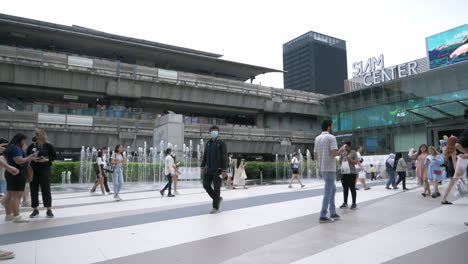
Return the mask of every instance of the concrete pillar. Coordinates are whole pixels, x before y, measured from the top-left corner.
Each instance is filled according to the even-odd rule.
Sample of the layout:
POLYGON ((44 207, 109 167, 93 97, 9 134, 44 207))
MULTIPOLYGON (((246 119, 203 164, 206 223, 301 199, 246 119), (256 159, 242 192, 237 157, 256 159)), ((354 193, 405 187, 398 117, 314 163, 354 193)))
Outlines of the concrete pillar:
POLYGON ((162 139, 164 142, 164 148, 167 148, 169 142, 173 147, 177 145, 177 151, 176 155, 180 157, 181 152, 184 142, 184 129, 183 116, 181 115, 171 113, 160 118, 155 120, 154 136, 153 139, 154 145, 160 152, 160 143, 162 139))
POLYGON ((264 128, 265 124, 264 118, 264 114, 257 114, 256 117, 256 126, 259 128, 264 128))

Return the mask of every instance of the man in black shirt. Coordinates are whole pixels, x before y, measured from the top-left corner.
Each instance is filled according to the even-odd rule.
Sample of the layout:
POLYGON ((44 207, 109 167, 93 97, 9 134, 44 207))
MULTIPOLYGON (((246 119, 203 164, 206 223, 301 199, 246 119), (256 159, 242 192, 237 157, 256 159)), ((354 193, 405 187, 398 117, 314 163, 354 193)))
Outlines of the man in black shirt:
POLYGON ((222 182, 222 178, 227 177, 228 159, 226 145, 223 140, 219 138, 219 128, 216 126, 211 126, 210 131, 211 139, 206 144, 201 165, 201 170, 203 177, 203 186, 206 191, 213 201, 213 208, 211 214, 219 213, 220 205, 223 199, 220 195, 220 190, 222 182))

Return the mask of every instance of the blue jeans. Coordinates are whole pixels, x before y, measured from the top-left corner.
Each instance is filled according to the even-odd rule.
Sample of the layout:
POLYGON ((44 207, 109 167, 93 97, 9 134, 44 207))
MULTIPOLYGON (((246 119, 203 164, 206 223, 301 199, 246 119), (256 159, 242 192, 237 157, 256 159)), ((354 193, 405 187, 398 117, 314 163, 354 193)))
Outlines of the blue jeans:
POLYGON ((6 193, 6 187, 7 187, 6 185, 6 181, 0 181, 0 193, 6 194, 4 193, 6 193))
POLYGON ((322 207, 320 215, 320 217, 326 217, 327 215, 327 209, 329 209, 331 215, 332 214, 336 214, 335 202, 336 184, 335 186, 336 176, 336 172, 319 172, 320 176, 324 179, 325 183, 324 190, 324 194, 322 203, 322 207))
POLYGON ((387 171, 387 173, 389 177, 388 181, 387 182, 386 186, 389 187, 390 185, 395 186, 396 182, 395 175, 395 171, 387 171))
POLYGON ((122 168, 117 166, 116 166, 114 171, 113 174, 113 178, 114 194, 117 195, 120 191, 122 187, 123 183, 123 175, 122 168))

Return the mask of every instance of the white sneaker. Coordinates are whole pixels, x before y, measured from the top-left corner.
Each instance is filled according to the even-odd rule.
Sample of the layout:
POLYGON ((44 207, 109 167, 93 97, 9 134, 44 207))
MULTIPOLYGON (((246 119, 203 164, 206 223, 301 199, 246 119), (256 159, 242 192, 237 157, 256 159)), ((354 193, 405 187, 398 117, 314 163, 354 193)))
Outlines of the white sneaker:
POLYGON ((13 218, 13 223, 27 223, 30 221, 26 219, 24 219, 20 216, 22 215, 19 215, 13 218))
POLYGON ((5 219, 6 222, 13 221, 14 217, 13 215, 7 215, 6 214, 5 219))

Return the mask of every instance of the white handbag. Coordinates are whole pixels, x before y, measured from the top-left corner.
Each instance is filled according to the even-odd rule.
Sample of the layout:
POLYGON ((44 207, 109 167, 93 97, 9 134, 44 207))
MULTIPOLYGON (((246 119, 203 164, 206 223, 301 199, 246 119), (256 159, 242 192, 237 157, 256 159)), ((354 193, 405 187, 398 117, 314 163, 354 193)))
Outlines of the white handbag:
POLYGON ((344 174, 350 174, 351 172, 348 160, 346 159, 348 158, 344 158, 342 161, 341 166, 341 173, 344 174))

